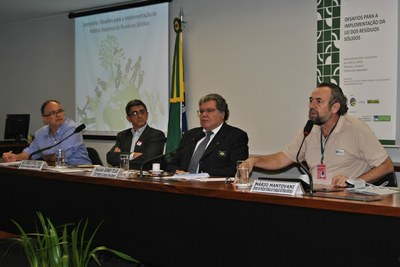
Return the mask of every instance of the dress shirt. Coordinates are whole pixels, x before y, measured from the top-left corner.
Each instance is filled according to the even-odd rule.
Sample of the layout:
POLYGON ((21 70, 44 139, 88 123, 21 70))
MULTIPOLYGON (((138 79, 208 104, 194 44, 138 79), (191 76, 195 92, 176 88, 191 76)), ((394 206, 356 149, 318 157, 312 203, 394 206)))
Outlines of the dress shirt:
MULTIPOLYGON (((217 128, 213 130, 214 133, 199 163, 198 171, 208 173, 213 176, 233 176, 236 172, 236 165, 238 160, 243 160, 248 158, 248 137, 246 132, 236 127, 223 123, 216 133, 217 128)), ((180 170, 187 171, 193 154, 197 145, 193 140, 202 133, 204 133, 204 128, 198 127, 190 130, 183 135, 178 151, 173 156, 168 163, 167 170, 173 172, 180 170)))
MULTIPOLYGON (((212 140, 218 132, 222 126, 223 124, 222 122, 218 127, 211 131, 209 131, 213 133, 209 136, 209 140, 208 143, 207 143, 205 148, 207 148, 209 144, 210 144, 212 140)), ((207 132, 204 128, 203 131, 205 134, 205 136, 197 142, 195 149, 194 149, 192 157, 193 157, 197 150, 199 146, 207 136, 207 132)), ((196 172, 197 174, 199 171, 199 165, 197 165, 196 172)))
MULTIPOLYGON (((211 142, 221 128, 223 124, 222 122, 218 127, 211 131, 209 131, 213 133, 210 137, 210 139, 206 146, 207 149, 207 147, 211 142)), ((205 135, 204 137, 197 142, 195 149, 193 153, 193 155, 199 145, 206 137, 205 135)), ((203 128, 203 132, 206 134, 207 131, 204 129, 203 128)))
MULTIPOLYGON (((71 165, 87 164, 91 164, 86 147, 84 144, 82 134, 80 133, 76 133, 71 136, 64 141, 60 144, 50 149, 44 151, 38 154, 32 156, 32 159, 38 159, 43 157, 43 156, 55 154, 60 149, 64 151, 65 157, 65 163, 71 165)), ((29 154, 31 154, 35 151, 55 144, 74 132, 77 126, 75 122, 71 118, 66 118, 64 123, 59 127, 54 135, 50 135, 50 129, 49 125, 46 125, 36 131, 34 135, 34 139, 30 146, 24 149, 23 151, 29 154)))
POLYGON ((133 136, 132 141, 130 152, 134 152, 135 150, 135 146, 141 135, 144 130, 147 126, 147 124, 144 125, 144 126, 140 128, 136 131, 132 128, 131 131, 133 136))
MULTIPOLYGON (((107 163, 113 166, 119 166, 119 158, 121 153, 128 153, 135 152, 141 153, 141 156, 135 158, 130 161, 130 169, 140 169, 142 163, 147 160, 163 153, 164 146, 165 140, 165 134, 161 131, 157 129, 151 128, 148 124, 143 130, 138 139, 133 147, 132 143, 133 139, 133 133, 132 128, 125 129, 117 134, 115 144, 106 155, 107 159, 107 163), (120 152, 114 152, 117 147, 119 148, 120 152), (134 152, 130 149, 134 147, 134 152)), ((144 168, 146 170, 151 169, 152 163, 148 163, 144 168)))

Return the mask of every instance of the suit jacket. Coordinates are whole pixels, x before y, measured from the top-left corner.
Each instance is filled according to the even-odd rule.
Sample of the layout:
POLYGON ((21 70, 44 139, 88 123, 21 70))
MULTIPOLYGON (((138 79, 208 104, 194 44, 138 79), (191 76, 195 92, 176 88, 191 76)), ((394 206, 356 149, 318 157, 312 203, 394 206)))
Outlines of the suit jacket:
MULTIPOLYGON (((140 156, 130 161, 130 169, 134 169, 139 170, 143 162, 151 158, 162 154, 164 149, 165 137, 164 133, 157 129, 151 128, 148 124, 140 136, 135 146, 135 152, 139 152, 144 153, 140 156)), ((119 158, 121 153, 130 153, 132 142, 133 135, 131 129, 131 128, 125 130, 118 133, 116 139, 116 143, 110 150, 107 154, 107 161, 110 165, 115 166, 119 166, 119 158), (117 147, 121 148, 121 152, 114 152, 114 149, 117 147)), ((151 169, 152 162, 143 167, 146 170, 151 169)))
MULTIPOLYGON (((199 167, 199 172, 204 172, 208 173, 212 176, 234 176, 236 172, 236 164, 238 160, 243 160, 247 159, 249 155, 248 148, 248 138, 247 133, 240 129, 224 123, 207 148, 200 160, 199 167)), ((189 130, 182 138, 178 151, 172 158, 168 165, 167 170, 170 171, 182 170, 187 171, 192 156, 198 140, 198 136, 204 135, 203 133, 203 128, 199 127, 189 130)))

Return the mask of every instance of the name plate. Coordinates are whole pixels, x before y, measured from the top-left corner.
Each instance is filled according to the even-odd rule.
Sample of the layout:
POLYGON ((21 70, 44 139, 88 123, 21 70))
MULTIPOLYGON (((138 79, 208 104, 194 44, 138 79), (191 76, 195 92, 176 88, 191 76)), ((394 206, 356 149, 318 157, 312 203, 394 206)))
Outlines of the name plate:
POLYGON ((40 170, 39 171, 45 166, 47 166, 47 165, 45 161, 35 160, 23 160, 20 164, 18 168, 19 169, 40 170))
POLYGON ((304 192, 303 187, 302 187, 300 182, 277 181, 275 180, 264 180, 257 179, 253 184, 250 191, 252 192, 263 193, 279 194, 286 195, 295 195, 304 194, 304 192))
POLYGON ((120 168, 115 168, 100 166, 98 166, 92 171, 91 176, 95 177, 112 178, 117 178, 121 170, 120 168))

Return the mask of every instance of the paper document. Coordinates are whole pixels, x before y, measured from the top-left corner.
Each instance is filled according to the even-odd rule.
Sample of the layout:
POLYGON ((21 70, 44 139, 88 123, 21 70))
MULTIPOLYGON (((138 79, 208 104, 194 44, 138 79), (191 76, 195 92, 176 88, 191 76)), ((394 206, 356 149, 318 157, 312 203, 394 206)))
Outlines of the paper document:
POLYGON ((207 173, 185 173, 183 174, 176 174, 171 177, 171 178, 175 179, 192 180, 198 180, 206 178, 209 178, 209 174, 207 173))
POLYGON ((195 179, 202 182, 226 182, 230 181, 229 182, 233 181, 233 178, 225 178, 221 177, 223 178, 203 178, 195 179))
POLYGON ((93 171, 91 170, 93 169, 76 168, 70 168, 68 167, 62 168, 50 166, 44 168, 43 169, 55 172, 66 173, 83 172, 93 171))
POLYGON ((349 192, 351 192, 359 194, 370 195, 386 195, 390 194, 399 193, 400 192, 398 188, 396 187, 388 187, 370 186, 372 187, 367 187, 360 189, 354 189, 350 188, 346 190, 349 192))
POLYGON ((22 161, 16 161, 14 162, 2 162, 1 161, 0 166, 19 166, 21 162, 22 161))
POLYGON ((98 166, 102 166, 100 165, 86 164, 83 164, 75 166, 78 168, 92 168, 93 169, 98 166))

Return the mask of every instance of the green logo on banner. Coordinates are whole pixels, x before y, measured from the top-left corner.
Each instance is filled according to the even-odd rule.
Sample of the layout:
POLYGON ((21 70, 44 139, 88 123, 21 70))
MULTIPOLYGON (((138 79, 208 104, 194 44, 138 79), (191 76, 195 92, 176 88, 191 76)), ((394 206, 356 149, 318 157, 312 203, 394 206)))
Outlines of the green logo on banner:
POLYGON ((373 121, 378 122, 390 122, 391 120, 391 116, 389 115, 375 115, 374 114, 373 121))
POLYGON ((318 1, 317 8, 317 14, 318 18, 317 23, 317 83, 326 82, 333 82, 339 85, 340 66, 339 65, 339 48, 337 44, 340 39, 340 18, 341 12, 340 7, 341 1, 318 1))

